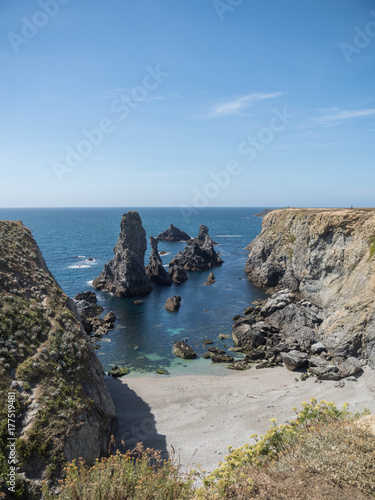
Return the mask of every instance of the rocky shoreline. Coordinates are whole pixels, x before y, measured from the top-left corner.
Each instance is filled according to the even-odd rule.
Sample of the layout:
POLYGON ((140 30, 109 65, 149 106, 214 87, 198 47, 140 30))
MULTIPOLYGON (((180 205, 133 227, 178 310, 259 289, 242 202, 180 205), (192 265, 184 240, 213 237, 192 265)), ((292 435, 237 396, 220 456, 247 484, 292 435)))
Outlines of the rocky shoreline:
MULTIPOLYGON (((360 364, 367 363, 375 369, 375 304, 373 297, 375 286, 375 245, 375 211, 370 209, 283 209, 269 213, 263 220, 263 228, 261 233, 249 246, 249 255, 245 269, 250 280, 257 285, 273 290, 288 289, 303 305, 306 301, 313 304, 310 308, 318 314, 321 320, 316 330, 315 340, 323 343, 329 356, 339 364, 355 357, 360 364)), ((333 374, 338 371, 332 368, 333 374)))

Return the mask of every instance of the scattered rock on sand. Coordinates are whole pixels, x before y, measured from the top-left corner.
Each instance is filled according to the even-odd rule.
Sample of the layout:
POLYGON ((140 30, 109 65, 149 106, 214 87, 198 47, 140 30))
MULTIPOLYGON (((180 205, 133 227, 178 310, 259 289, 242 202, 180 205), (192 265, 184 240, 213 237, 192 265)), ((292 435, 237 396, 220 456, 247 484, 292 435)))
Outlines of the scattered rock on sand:
POLYGON ((293 350, 293 351, 281 353, 281 356, 286 368, 291 371, 294 371, 300 368, 306 364, 307 364, 308 356, 306 353, 298 352, 300 351, 293 350))

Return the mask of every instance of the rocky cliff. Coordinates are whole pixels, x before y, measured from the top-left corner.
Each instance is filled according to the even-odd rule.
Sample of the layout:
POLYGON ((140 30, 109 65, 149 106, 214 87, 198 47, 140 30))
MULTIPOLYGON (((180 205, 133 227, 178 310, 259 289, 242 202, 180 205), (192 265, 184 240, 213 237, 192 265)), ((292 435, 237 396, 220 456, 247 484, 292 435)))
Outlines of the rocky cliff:
POLYGON ((273 211, 264 217, 262 233, 249 245, 249 255, 245 269, 251 281, 257 285, 279 289, 286 288, 297 293, 298 299, 307 299, 322 309, 323 321, 319 328, 319 334, 332 355, 344 358, 350 356, 363 357, 375 369, 375 303, 374 299, 375 283, 375 210, 369 209, 283 209, 273 211))
POLYGON ((49 271, 38 247, 29 230, 19 222, 0 222, 0 410, 1 414, 0 441, 1 489, 7 491, 4 481, 9 470, 8 426, 7 399, 10 392, 15 395, 16 479, 17 498, 38 498, 42 479, 52 481, 59 476, 64 461, 82 457, 89 462, 94 462, 96 457, 106 454, 110 437, 116 426, 115 409, 105 383, 103 369, 84 330, 73 301, 65 295, 49 271))
POLYGON ((149 279, 146 275, 144 263, 144 258, 147 247, 146 234, 140 217, 138 213, 133 210, 123 215, 121 223, 121 231, 116 245, 113 250, 114 252, 114 258, 104 266, 102 273, 93 281, 93 286, 100 290, 106 290, 117 296, 122 297, 148 294, 153 288, 149 279))

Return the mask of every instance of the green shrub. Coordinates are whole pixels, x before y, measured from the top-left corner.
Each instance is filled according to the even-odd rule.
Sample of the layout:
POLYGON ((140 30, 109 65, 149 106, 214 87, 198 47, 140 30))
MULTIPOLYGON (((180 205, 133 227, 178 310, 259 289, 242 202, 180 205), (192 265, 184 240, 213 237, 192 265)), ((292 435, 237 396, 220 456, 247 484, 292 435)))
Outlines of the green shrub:
MULTIPOLYGON (((194 497, 194 491, 192 487, 193 479, 193 473, 184 478, 180 476, 179 469, 171 460, 163 461, 159 452, 152 449, 145 449, 139 444, 137 448, 124 454, 118 453, 102 460, 97 460, 95 465, 90 468, 82 461, 74 461, 68 464, 65 469, 66 478, 61 483, 61 491, 58 498, 62 500, 90 500, 94 499, 117 500, 123 499, 142 500, 162 500, 189 499, 194 497)), ((43 493, 46 500, 56 498, 49 494, 46 481, 43 486, 43 493)))

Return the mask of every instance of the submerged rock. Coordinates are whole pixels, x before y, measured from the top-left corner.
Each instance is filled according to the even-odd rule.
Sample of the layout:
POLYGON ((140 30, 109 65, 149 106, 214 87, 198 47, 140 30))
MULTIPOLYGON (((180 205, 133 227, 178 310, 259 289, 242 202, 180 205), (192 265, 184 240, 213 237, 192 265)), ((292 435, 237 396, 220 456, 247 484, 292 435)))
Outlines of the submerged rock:
POLYGON ((149 263, 146 267, 146 274, 148 278, 158 284, 168 286, 172 285, 172 278, 169 274, 164 267, 160 256, 158 250, 158 240, 152 237, 151 235, 150 239, 151 249, 151 253, 149 263))
POLYGON ((158 235, 156 239, 159 241, 189 241, 191 238, 188 234, 171 224, 169 228, 165 231, 158 235))
POLYGON ((125 367, 121 367, 115 366, 111 369, 113 370, 108 371, 108 375, 112 376, 113 377, 119 377, 127 375, 129 373, 129 369, 125 367))
POLYGON ((179 310, 181 301, 182 300, 180 296, 174 296, 168 298, 165 304, 165 309, 172 312, 177 311, 179 310))
POLYGON ((141 218, 137 212, 132 211, 123 215, 121 223, 121 231, 116 245, 114 248, 114 258, 104 266, 104 270, 93 282, 93 286, 100 290, 106 290, 119 297, 142 295, 149 293, 153 288, 149 279, 146 275, 144 264, 144 257, 147 246, 146 239, 146 234, 142 224, 141 218))
POLYGON ((169 375, 169 373, 166 369, 162 368, 157 368, 156 371, 157 374, 162 375, 169 375))
POLYGON ((176 341, 173 347, 172 351, 175 356, 180 357, 186 359, 194 359, 197 357, 197 353, 186 343, 183 341, 176 341))

